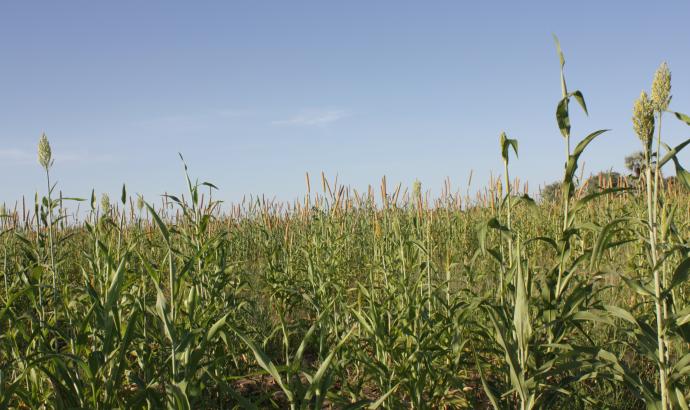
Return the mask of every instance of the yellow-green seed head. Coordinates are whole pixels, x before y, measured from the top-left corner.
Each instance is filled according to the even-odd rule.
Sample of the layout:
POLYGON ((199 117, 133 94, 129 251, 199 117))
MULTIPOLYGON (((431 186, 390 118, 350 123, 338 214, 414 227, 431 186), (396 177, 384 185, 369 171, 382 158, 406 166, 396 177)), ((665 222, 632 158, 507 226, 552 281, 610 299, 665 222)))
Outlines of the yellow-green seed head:
POLYGON ((39 163, 43 168, 47 170, 51 165, 52 151, 47 137, 44 132, 39 140, 38 149, 38 159, 39 163))
POLYGON ((415 180, 413 184, 413 197, 415 198, 419 198, 421 195, 421 189, 422 185, 420 181, 419 180, 415 180))
POLYGON ((137 205, 136 203, 137 208, 140 212, 142 211, 145 205, 144 199, 142 195, 139 195, 137 198, 137 205))
POLYGON ((103 213, 105 214, 109 213, 110 209, 110 199, 108 195, 109 194, 103 193, 101 197, 101 208, 103 213))
POLYGON ((655 111, 665 111, 668 107, 671 96, 671 73, 667 63, 663 62, 656 71, 652 85, 651 98, 655 111))
POLYGON ((654 130, 654 108, 652 102, 645 91, 642 91, 639 98, 635 102, 633 110, 633 127, 636 134, 647 147, 651 142, 654 130))
POLYGON ((0 205, 0 216, 4 216, 7 215, 6 208, 5 204, 3 203, 1 204, 0 205))

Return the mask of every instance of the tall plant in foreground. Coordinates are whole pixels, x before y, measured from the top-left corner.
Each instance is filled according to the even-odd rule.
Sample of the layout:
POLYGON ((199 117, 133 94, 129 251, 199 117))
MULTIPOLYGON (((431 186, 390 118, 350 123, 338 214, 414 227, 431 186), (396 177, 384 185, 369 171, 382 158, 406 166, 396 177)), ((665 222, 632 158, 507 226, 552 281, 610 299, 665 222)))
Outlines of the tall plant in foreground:
POLYGON ((38 149, 38 161, 45 171, 47 187, 47 200, 44 204, 46 208, 48 219, 48 239, 50 264, 52 275, 53 295, 54 297, 55 307, 57 307, 57 299, 58 295, 57 290, 57 277, 53 241, 53 204, 51 195, 53 188, 50 179, 50 169, 53 164, 51 147, 45 133, 43 133, 39 140, 38 149))
MULTIPOLYGON (((503 400, 522 410, 551 407, 557 404, 560 396, 572 394, 576 382, 592 377, 601 364, 591 339, 584 338, 584 344, 579 344, 583 330, 590 323, 602 320, 593 283, 598 278, 596 274, 602 251, 614 246, 609 239, 611 227, 575 226, 576 216, 597 194, 580 199, 572 204, 575 185, 574 178, 579 158, 589 143, 607 130, 593 132, 579 142, 571 153, 570 144, 569 101, 574 98, 587 111, 583 95, 580 91, 568 92, 563 72, 564 60, 559 43, 555 40, 561 65, 561 85, 563 96, 557 106, 557 121, 566 144, 566 160, 562 188, 563 209, 562 230, 557 238, 540 236, 530 237, 511 224, 512 205, 510 181, 508 177, 508 153, 511 146, 517 151, 517 142, 501 135, 501 147, 505 173, 507 195, 501 203, 506 205, 505 226, 495 220, 489 221, 485 226, 508 238, 509 250, 507 260, 500 250, 486 249, 494 258, 502 271, 507 272, 508 293, 497 303, 490 301, 481 304, 493 327, 486 332, 494 338, 497 350, 503 354, 507 370, 501 396, 495 389, 496 382, 491 382, 486 376, 478 360, 478 366, 485 392, 495 409, 504 408, 503 400), (556 265, 547 267, 531 256, 538 244, 547 245, 546 251, 556 251, 556 265), (582 250, 582 254, 574 255, 571 246, 572 239, 587 235, 590 229, 598 241, 582 250), (580 272, 595 273, 578 277, 580 272)), ((487 248, 487 228, 480 231, 480 247, 487 248)), ((579 401, 591 404, 597 402, 595 398, 581 397, 579 401)))
MULTIPOLYGON (((627 283, 640 293, 652 299, 654 303, 654 326, 649 325, 643 316, 636 317, 621 309, 614 310, 615 315, 633 325, 632 330, 628 331, 632 339, 636 341, 635 347, 640 354, 653 360, 657 368, 657 393, 637 381, 631 385, 642 394, 650 408, 665 410, 679 407, 687 410, 687 386, 682 381, 690 371, 690 354, 687 349, 690 338, 683 328, 690 320, 690 310, 680 305, 682 301, 673 298, 675 291, 690 277, 690 248, 678 234, 674 222, 675 211, 666 206, 663 196, 661 169, 671 159, 676 166, 677 179, 684 185, 688 186, 687 173, 680 165, 676 156, 678 152, 690 143, 690 138, 672 149, 661 141, 661 121, 663 112, 667 110, 670 99, 671 77, 667 64, 663 63, 656 72, 652 87, 652 98, 643 90, 633 107, 633 129, 642 143, 645 166, 644 175, 646 212, 643 224, 647 236, 646 251, 652 278, 650 287, 645 279, 627 278, 627 283), (673 275, 669 281, 667 274, 673 265, 673 275), (662 145, 669 152, 660 157, 662 145), (678 349, 674 349, 674 339, 679 339, 678 349), (655 126, 657 131, 656 146, 654 140, 655 126)), ((677 117, 690 125, 687 116, 675 112, 677 117)))

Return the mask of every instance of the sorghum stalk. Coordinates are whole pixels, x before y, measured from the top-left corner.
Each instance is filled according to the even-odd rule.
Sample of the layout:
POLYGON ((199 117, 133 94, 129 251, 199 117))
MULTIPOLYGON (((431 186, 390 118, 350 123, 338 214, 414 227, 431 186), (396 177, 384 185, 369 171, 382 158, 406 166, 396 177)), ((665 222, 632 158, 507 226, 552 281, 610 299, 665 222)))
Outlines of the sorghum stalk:
POLYGON ((661 296, 662 289, 659 272, 657 268, 658 257, 657 250, 656 223, 654 219, 654 209, 656 197, 652 190, 651 160, 652 150, 652 141, 654 130, 654 107, 644 90, 634 105, 633 127, 643 144, 645 157, 646 167, 645 171, 646 181, 647 216, 654 284, 655 300, 655 309, 657 325, 657 338, 659 377, 661 396, 661 410, 668 409, 667 367, 665 349, 666 344, 663 332, 663 310, 661 296))
POLYGON ((49 170, 52 164, 52 151, 47 137, 44 132, 39 140, 38 151, 38 158, 39 162, 44 169, 46 174, 48 205, 48 225, 49 247, 49 254, 53 279, 53 294, 55 306, 55 314, 57 317, 57 299, 58 295, 57 290, 57 273, 54 258, 53 237, 53 233, 52 229, 53 225, 52 212, 53 205, 51 197, 51 187, 49 170))
MULTIPOLYGON (((663 112, 667 109, 670 101, 671 81, 671 74, 668 66, 666 62, 660 65, 655 74, 654 79, 652 84, 651 99, 653 107, 656 112, 658 121, 657 130, 657 135, 656 156, 654 178, 654 197, 653 215, 655 236, 658 238, 658 229, 657 225, 658 217, 659 193, 659 184, 664 182, 661 180, 660 163, 660 155, 662 119, 663 112)), ((666 297, 663 301, 663 314, 665 321, 668 317, 668 309, 666 297)), ((666 272, 662 268, 662 284, 665 288, 668 284, 666 272)), ((667 344, 667 361, 669 352, 667 344)))

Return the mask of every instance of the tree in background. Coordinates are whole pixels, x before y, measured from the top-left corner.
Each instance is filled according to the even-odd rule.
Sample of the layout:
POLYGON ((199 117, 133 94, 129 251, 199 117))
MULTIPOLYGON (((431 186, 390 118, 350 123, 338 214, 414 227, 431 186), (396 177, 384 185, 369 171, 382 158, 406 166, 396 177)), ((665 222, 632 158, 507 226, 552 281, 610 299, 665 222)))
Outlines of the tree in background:
POLYGON ((547 202, 552 202, 560 200, 561 190, 561 181, 556 181, 545 185, 540 191, 540 197, 542 203, 547 202))
POLYGON ((644 153, 641 151, 637 151, 625 157, 625 166, 631 173, 635 178, 639 178, 642 173, 644 169, 645 164, 644 157, 644 153))

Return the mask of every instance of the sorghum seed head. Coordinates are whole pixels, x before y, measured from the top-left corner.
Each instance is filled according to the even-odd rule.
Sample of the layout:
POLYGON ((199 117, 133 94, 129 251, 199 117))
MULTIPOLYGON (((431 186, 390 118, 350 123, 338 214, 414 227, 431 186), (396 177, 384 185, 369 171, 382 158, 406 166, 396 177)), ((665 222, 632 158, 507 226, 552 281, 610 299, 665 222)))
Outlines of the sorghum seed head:
POLYGON ((415 180, 413 184, 413 195, 415 198, 419 198, 421 195, 421 191, 422 185, 420 181, 419 180, 415 180))
POLYGON ((101 207, 102 211, 104 214, 109 213, 110 209, 110 199, 108 195, 109 194, 103 193, 101 197, 101 207))
POLYGON ((670 101, 671 83, 671 73, 667 63, 663 62, 656 71, 652 85, 651 98, 655 111, 665 111, 668 107, 670 101))
POLYGON ((654 108, 652 103, 645 91, 642 91, 639 98, 635 102, 633 110, 633 127, 635 132, 642 142, 647 146, 651 143, 654 130, 654 108))
POLYGON ((51 165, 51 161, 52 153, 50 145, 46 135, 43 133, 39 140, 38 149, 38 159, 39 163, 44 169, 48 170, 51 165))

